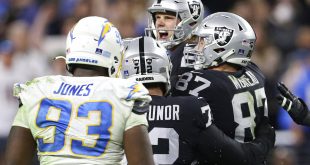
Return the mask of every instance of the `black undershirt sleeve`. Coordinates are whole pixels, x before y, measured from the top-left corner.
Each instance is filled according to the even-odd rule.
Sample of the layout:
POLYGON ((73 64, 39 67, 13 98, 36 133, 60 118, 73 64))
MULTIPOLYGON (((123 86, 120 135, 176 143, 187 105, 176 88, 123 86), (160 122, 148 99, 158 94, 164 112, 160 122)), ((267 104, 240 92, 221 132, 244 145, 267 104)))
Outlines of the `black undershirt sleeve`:
POLYGON ((255 140, 250 143, 240 143, 231 138, 227 136, 214 125, 210 126, 201 132, 201 136, 198 137, 198 152, 200 155, 198 161, 202 164, 213 164, 222 165, 227 164, 250 165, 263 164, 264 161, 270 149, 271 148, 267 139, 256 138, 255 140))

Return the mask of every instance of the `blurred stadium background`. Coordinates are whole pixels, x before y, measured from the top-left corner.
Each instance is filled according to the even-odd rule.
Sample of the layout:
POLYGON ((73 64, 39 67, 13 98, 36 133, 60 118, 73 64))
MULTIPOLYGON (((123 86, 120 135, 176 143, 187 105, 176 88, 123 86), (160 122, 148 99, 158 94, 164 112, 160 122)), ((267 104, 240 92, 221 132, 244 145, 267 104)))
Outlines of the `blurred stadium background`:
MULTIPOLYGON (((109 19, 120 31, 123 38, 139 36, 144 35, 144 29, 147 23, 147 8, 153 0, 0 0, 0 121, 0 165, 2 160, 6 141, 13 118, 18 108, 18 102, 12 95, 13 84, 17 82, 24 82, 38 76, 53 74, 67 75, 62 62, 52 63, 54 56, 65 55, 65 38, 67 33, 80 18, 93 15, 101 16, 109 19)), ((205 15, 219 11, 229 11, 237 14, 249 21, 256 32, 257 36, 256 48, 253 54, 253 61, 261 67, 267 79, 267 96, 269 100, 269 113, 272 125, 276 128, 277 132, 276 148, 270 156, 267 164, 274 165, 310 165, 310 128, 295 125, 287 114, 277 106, 275 96, 277 95, 275 86, 277 81, 282 81, 297 95, 302 98, 310 105, 310 0, 202 0, 205 6, 205 15)))

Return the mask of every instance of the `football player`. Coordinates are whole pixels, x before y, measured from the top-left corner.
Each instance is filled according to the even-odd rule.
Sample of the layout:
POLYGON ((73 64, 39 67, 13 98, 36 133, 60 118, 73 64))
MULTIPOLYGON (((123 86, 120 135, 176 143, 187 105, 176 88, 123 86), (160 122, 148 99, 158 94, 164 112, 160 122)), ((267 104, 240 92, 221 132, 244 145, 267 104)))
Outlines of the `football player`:
POLYGON ((20 84, 15 87, 15 94, 20 100, 20 105, 11 130, 6 155, 6 165, 19 165, 30 164, 36 149, 41 165, 61 164, 65 165, 86 164, 121 164, 125 152, 129 164, 154 165, 150 142, 148 137, 146 117, 144 113, 148 110, 148 103, 152 100, 147 91, 142 84, 135 81, 119 79, 122 56, 122 41, 118 30, 105 18, 92 16, 81 19, 68 34, 66 59, 67 69, 74 76, 49 76, 36 78, 24 85, 20 84))
POLYGON ((149 21, 148 26, 145 30, 147 36, 151 36, 157 40, 169 50, 169 54, 171 58, 172 66, 173 64, 171 75, 171 86, 174 87, 175 83, 178 78, 178 76, 185 72, 192 70, 191 68, 187 68, 183 56, 183 50, 188 38, 190 38, 191 33, 198 25, 203 20, 204 16, 204 7, 201 0, 154 0, 152 6, 148 8, 149 17, 149 21))
POLYGON ((263 123, 256 131, 258 132, 257 137, 252 143, 240 143, 228 137, 215 126, 212 122, 211 110, 209 105, 204 99, 193 96, 181 96, 177 97, 165 96, 169 90, 170 86, 170 76, 171 64, 165 48, 159 44, 151 37, 140 37, 130 41, 125 49, 125 55, 122 68, 124 77, 130 79, 142 82, 144 86, 148 89, 152 98, 147 116, 149 124, 149 134, 151 143, 153 147, 154 158, 155 164, 190 164, 197 159, 199 164, 256 164, 262 162, 268 151, 273 147, 275 135, 273 130, 267 122, 263 123))
POLYGON ((310 126, 310 112, 306 104, 302 99, 297 97, 282 83, 278 83, 277 87, 280 93, 277 97, 279 105, 283 107, 288 113, 291 117, 296 123, 301 125, 310 126))
POLYGON ((265 85, 265 78, 257 66, 251 62, 251 54, 254 48, 256 37, 254 31, 248 22, 236 14, 225 12, 219 12, 210 15, 204 19, 200 25, 192 33, 193 37, 190 43, 186 45, 183 56, 187 59, 194 59, 194 61, 187 61, 187 65, 196 69, 190 72, 184 73, 178 81, 175 88, 172 92, 173 96, 184 95, 191 95, 205 98, 210 105, 214 116, 215 125, 230 137, 240 142, 248 142, 253 140, 256 136, 254 131, 256 126, 263 120, 268 117, 268 112, 267 103, 264 85, 265 85))

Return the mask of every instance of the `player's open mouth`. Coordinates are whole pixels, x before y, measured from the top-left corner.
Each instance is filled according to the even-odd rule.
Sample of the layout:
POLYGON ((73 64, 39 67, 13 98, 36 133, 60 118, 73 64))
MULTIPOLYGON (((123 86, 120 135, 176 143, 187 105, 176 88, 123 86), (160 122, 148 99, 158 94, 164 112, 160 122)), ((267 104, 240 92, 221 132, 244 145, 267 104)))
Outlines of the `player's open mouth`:
POLYGON ((158 32, 159 36, 159 39, 162 40, 167 40, 168 38, 168 31, 163 30, 159 30, 158 32))

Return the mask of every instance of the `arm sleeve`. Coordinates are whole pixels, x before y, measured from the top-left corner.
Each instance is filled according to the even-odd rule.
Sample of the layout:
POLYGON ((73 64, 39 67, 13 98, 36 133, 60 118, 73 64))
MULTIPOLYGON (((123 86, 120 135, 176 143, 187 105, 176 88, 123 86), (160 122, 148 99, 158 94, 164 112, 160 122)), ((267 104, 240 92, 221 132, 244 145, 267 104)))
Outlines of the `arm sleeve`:
POLYGON ((140 115, 133 113, 131 113, 126 123, 125 130, 125 131, 135 126, 142 125, 148 126, 148 123, 146 118, 146 114, 142 114, 140 115))
POLYGON ((303 122, 303 125, 308 126, 310 127, 310 111, 308 111, 306 116, 303 122))
POLYGON ((29 128, 28 121, 26 116, 27 114, 25 108, 25 106, 21 106, 18 110, 13 123, 13 126, 18 126, 26 128, 29 128))
MULTIPOLYGON (((300 114, 297 116, 301 116, 299 117, 293 118, 294 121, 299 124, 307 126, 310 126, 310 112, 307 105, 303 100, 299 98, 298 100, 299 100, 302 106, 301 107, 303 108, 299 108, 299 109, 302 109, 299 111, 294 113, 300 114)), ((296 108, 291 110, 292 112, 289 111, 289 114, 292 116, 291 114, 293 111, 298 111, 296 109, 298 109, 298 108, 296 108)))
POLYGON ((264 161, 265 157, 268 153, 266 149, 268 147, 265 141, 259 139, 250 143, 240 143, 234 140, 227 136, 214 125, 211 125, 202 132, 198 139, 199 143, 198 144, 198 149, 202 159, 198 160, 203 164, 219 164, 217 165, 232 164, 244 165, 255 164, 260 164, 264 161))

